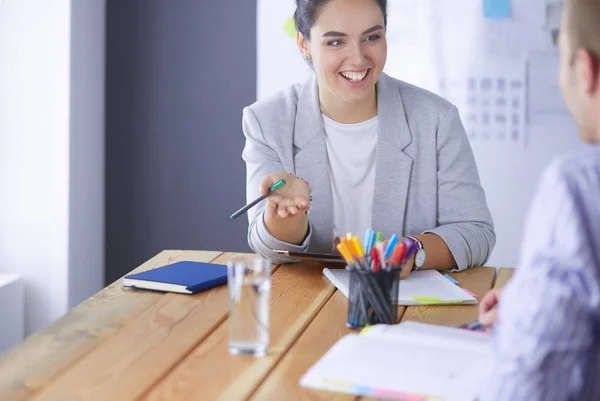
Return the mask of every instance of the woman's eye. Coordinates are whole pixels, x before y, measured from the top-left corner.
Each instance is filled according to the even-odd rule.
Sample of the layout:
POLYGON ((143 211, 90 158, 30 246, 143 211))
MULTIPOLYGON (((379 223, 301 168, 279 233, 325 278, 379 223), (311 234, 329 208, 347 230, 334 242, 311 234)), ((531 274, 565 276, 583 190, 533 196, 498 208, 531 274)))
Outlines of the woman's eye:
POLYGON ((333 40, 326 43, 330 46, 340 46, 343 42, 340 40, 333 40))
POLYGON ((369 36, 369 37, 364 40, 366 41, 375 41, 379 39, 380 39, 380 35, 373 35, 369 36))

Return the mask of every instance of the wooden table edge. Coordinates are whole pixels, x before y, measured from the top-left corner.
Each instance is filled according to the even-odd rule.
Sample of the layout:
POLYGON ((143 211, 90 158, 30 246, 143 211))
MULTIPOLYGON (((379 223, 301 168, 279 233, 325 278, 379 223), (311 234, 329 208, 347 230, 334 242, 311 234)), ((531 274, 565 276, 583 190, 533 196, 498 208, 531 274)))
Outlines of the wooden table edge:
MULTIPOLYGON (((142 266, 155 258, 159 258, 162 254, 173 252, 185 252, 185 250, 177 250, 165 249, 160 252, 137 267, 130 272, 125 274, 118 279, 107 285, 68 311, 60 317, 40 330, 32 334, 23 341, 0 356, 0 360, 7 358, 16 352, 17 353, 21 350, 36 345, 35 343, 42 340, 45 335, 60 327, 64 320, 68 318, 73 311, 98 294, 111 286, 118 286, 124 277, 135 272, 139 271, 142 266)), ((101 341, 92 342, 80 355, 58 367, 54 374, 46 377, 47 382, 29 391, 25 390, 23 395, 19 396, 17 392, 17 398, 9 398, 9 400, 16 400, 29 399, 33 397, 45 387, 48 383, 64 374, 69 367, 79 362, 84 358, 102 343, 116 334, 118 330, 109 334, 101 341)), ((197 252, 205 252, 218 253, 206 263, 211 263, 227 252, 219 251, 193 250, 197 252)), ((22 383, 14 382, 8 382, 0 388, 5 387, 9 392, 9 397, 11 396, 10 389, 22 386, 22 383)), ((151 302, 142 309, 145 310, 152 306, 155 302, 151 302)), ((4 396, 0 393, 0 399, 4 396)))

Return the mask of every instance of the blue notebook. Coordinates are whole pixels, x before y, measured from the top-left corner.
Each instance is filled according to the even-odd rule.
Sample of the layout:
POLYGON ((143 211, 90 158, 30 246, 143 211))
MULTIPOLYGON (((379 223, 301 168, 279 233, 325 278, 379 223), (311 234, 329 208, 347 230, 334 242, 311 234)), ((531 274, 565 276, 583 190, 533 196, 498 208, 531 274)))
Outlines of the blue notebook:
POLYGON ((222 285, 227 283, 227 266, 208 263, 183 261, 147 271, 123 277, 123 286, 125 287, 177 293, 192 294, 217 286, 222 285))

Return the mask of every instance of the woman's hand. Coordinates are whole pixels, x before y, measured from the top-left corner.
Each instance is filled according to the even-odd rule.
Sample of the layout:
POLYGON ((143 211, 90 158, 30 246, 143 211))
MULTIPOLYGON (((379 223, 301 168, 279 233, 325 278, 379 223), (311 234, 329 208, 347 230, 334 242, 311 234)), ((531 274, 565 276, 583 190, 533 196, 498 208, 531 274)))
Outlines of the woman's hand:
POLYGON ((502 290, 496 289, 492 289, 484 296, 480 303, 479 308, 479 322, 489 330, 496 323, 497 317, 497 309, 499 301, 501 296, 502 290))
POLYGON ((410 274, 414 265, 414 257, 413 257, 402 266, 402 269, 400 273, 400 280, 406 279, 410 274))
POLYGON ((304 241, 307 235, 309 226, 307 212, 310 206, 310 187, 305 181, 290 174, 283 172, 275 172, 268 175, 262 180, 260 188, 261 194, 266 194, 270 186, 281 179, 285 179, 285 184, 274 192, 265 200, 264 222, 266 228, 273 237, 285 242, 299 245, 304 241))
POLYGON ((268 190, 273 184, 281 179, 285 179, 285 184, 266 198, 265 215, 265 219, 268 221, 283 219, 303 213, 309 208, 310 194, 310 188, 306 182, 290 174, 283 172, 275 172, 266 176, 261 182, 260 191, 262 195, 266 194, 268 190))

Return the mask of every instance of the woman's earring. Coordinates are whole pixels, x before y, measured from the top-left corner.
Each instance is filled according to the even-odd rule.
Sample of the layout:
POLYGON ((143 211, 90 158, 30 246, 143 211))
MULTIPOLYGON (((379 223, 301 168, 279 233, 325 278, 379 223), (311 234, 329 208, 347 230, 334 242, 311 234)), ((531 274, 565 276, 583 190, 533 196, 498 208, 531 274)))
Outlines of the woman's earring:
POLYGON ((306 55, 305 57, 306 61, 310 63, 312 60, 312 59, 310 55, 306 55))

